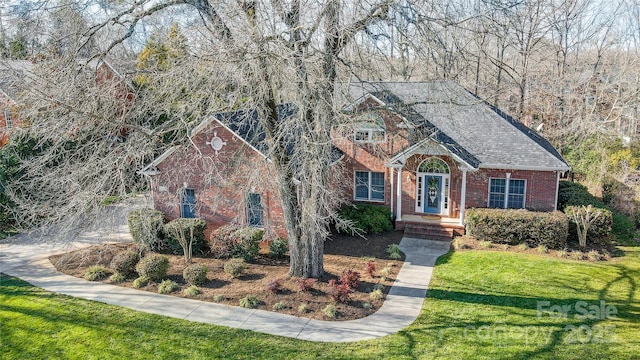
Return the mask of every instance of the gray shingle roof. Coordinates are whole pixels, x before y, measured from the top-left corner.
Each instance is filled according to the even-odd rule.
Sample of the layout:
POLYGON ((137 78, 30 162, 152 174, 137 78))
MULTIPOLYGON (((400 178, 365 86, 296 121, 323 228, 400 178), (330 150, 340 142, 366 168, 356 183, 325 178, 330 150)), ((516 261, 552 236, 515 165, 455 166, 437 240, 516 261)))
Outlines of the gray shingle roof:
POLYGON ((351 84, 350 95, 353 100, 360 99, 367 94, 371 94, 385 103, 386 107, 400 114, 415 126, 410 141, 412 145, 429 137, 442 144, 455 155, 474 167, 510 169, 547 170, 567 171, 569 167, 561 156, 546 139, 491 105, 476 97, 459 85, 449 81, 438 82, 388 82, 351 84))

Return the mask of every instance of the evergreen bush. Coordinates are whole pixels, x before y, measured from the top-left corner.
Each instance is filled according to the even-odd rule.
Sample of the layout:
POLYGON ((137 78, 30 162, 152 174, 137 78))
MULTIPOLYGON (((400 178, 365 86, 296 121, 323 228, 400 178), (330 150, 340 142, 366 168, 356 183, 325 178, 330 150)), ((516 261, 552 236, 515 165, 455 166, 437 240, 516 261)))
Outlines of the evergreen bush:
MULTIPOLYGON (((341 208, 338 213, 342 219, 351 221, 357 230, 367 234, 376 234, 392 230, 393 228, 391 221, 391 212, 387 207, 367 204, 355 204, 341 208)), ((353 235, 357 232, 350 229, 343 229, 339 228, 338 231, 349 233, 353 235)))
POLYGON ((495 243, 514 245, 524 244, 530 247, 536 247, 542 245, 552 249, 561 249, 567 247, 568 219, 562 212, 534 212, 521 209, 468 209, 466 215, 466 234, 480 240, 489 241, 495 243))
POLYGON ((150 254, 141 259, 136 266, 136 270, 140 277, 145 278, 151 280, 160 280, 166 276, 169 266, 169 261, 168 257, 162 255, 156 254, 150 254))

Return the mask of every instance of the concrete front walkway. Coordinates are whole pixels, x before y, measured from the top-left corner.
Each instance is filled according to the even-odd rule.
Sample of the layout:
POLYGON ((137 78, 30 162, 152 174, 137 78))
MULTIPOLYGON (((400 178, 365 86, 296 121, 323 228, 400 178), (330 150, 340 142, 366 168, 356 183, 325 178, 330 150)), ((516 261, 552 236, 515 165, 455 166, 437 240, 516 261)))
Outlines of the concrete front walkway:
POLYGON ((199 322, 251 330, 270 334, 320 342, 346 342, 372 339, 395 333, 413 323, 420 313, 436 259, 450 250, 448 242, 403 238, 399 246, 407 257, 382 307, 375 313, 365 318, 349 321, 325 321, 303 318, 262 310, 248 309, 153 293, 94 282, 90 282, 58 272, 48 260, 47 256, 110 240, 130 241, 126 226, 121 226, 112 234, 98 228, 63 240, 60 235, 37 233, 21 235, 0 243, 0 272, 16 277, 49 291, 124 307, 140 311, 199 322))

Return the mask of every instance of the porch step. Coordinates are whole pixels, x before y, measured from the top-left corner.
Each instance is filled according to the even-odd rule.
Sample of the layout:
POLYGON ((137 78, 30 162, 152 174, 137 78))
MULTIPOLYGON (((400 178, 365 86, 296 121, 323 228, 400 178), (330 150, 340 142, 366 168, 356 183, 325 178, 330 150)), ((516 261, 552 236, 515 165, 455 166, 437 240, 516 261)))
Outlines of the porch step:
POLYGON ((404 234, 407 237, 425 239, 436 240, 451 241, 453 238, 455 233, 455 229, 447 227, 440 226, 427 224, 409 224, 411 223, 405 225, 404 234))

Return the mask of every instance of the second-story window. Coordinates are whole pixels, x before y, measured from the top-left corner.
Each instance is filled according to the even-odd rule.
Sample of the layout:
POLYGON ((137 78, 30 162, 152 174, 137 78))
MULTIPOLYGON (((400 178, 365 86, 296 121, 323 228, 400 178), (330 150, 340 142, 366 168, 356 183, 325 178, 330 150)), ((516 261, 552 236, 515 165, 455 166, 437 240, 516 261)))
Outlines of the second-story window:
POLYGON ((377 113, 368 113, 358 117, 356 120, 354 134, 354 142, 359 143, 364 143, 383 142, 386 138, 386 134, 384 121, 377 113))

